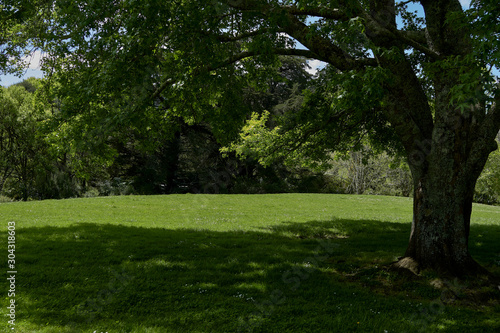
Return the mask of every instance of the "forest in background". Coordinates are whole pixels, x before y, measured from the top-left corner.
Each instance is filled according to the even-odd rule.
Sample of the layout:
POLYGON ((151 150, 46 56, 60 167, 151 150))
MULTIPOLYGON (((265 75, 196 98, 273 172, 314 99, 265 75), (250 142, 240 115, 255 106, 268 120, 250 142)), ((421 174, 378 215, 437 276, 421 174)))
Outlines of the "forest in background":
MULTIPOLYGON (((247 156, 243 159, 227 146, 238 139, 243 124, 237 122, 223 139, 216 134, 217 129, 209 120, 190 123, 179 117, 158 119, 154 113, 143 112, 143 118, 132 126, 128 124, 108 130, 109 124, 95 123, 83 124, 69 121, 62 116, 60 109, 61 102, 53 98, 41 79, 32 78, 0 90, 0 116, 3 120, 0 124, 0 201, 56 199, 116 195, 190 193, 283 193, 287 192, 367 194, 378 195, 411 196, 413 192, 411 174, 403 156, 396 150, 377 147, 361 136, 357 145, 343 153, 332 153, 328 163, 319 166, 289 165, 275 161, 268 165, 262 165, 258 159, 247 156), (81 137, 82 126, 92 128, 92 136, 81 137)), ((249 85, 241 89, 244 105, 235 105, 245 116, 246 126, 255 127, 262 119, 266 127, 276 126, 274 118, 294 109, 301 109, 307 89, 314 89, 316 77, 308 73, 306 60, 282 57, 282 64, 273 80, 268 82, 265 90, 249 85)), ((474 201, 479 203, 500 204, 500 150, 490 154, 488 162, 476 186, 474 201)))

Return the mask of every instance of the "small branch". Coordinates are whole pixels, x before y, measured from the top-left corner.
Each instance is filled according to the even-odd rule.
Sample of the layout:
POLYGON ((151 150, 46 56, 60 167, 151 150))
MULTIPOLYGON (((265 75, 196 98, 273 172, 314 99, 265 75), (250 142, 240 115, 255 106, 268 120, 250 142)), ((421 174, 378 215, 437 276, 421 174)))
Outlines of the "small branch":
POLYGON ((238 35, 233 36, 227 35, 221 35, 211 34, 207 32, 203 31, 200 32, 205 35, 214 37, 216 39, 221 42, 234 42, 248 38, 258 36, 266 33, 273 32, 284 32, 282 31, 277 31, 266 28, 265 28, 250 32, 245 32, 238 35))
POLYGON ((154 100, 159 97, 162 92, 169 86, 175 83, 175 80, 169 78, 163 82, 155 91, 151 96, 150 99, 151 100, 155 101, 154 100))
POLYGON ((396 3, 396 6, 399 7, 404 6, 408 4, 418 2, 417 0, 406 0, 408 1, 399 2, 401 3, 396 3))
POLYGON ((238 35, 234 36, 213 35, 216 39, 222 42, 233 42, 248 38, 257 36, 265 33, 269 31, 268 29, 261 29, 263 30, 259 30, 252 32, 242 33, 238 35))
POLYGON ((295 6, 285 6, 284 9, 290 14, 297 16, 313 16, 340 21, 346 21, 351 18, 344 12, 338 9, 332 9, 323 7, 307 8, 298 8, 295 6))
POLYGON ((307 58, 312 59, 318 59, 317 55, 313 52, 309 50, 299 49, 275 49, 274 52, 275 54, 287 56, 298 56, 307 58))

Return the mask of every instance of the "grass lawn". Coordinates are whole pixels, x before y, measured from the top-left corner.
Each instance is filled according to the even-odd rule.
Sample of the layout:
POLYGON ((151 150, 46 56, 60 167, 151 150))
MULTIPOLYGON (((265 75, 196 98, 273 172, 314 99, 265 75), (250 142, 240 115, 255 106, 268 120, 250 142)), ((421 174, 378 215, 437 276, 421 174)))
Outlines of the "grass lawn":
MULTIPOLYGON (((433 277, 409 278, 383 268, 404 252, 409 238, 412 201, 407 198, 372 196, 301 194, 274 195, 199 195, 131 196, 0 204, 0 250, 2 254, 2 278, 0 282, 0 331, 11 331, 8 323, 9 289, 7 258, 7 223, 14 220, 16 236, 15 332, 109 332, 429 332, 500 332, 499 292, 478 293, 478 303, 468 295, 466 282, 444 281, 445 287, 439 289, 428 284, 433 277)), ((471 253, 483 265, 500 276, 500 207, 474 205, 470 244, 471 253)))

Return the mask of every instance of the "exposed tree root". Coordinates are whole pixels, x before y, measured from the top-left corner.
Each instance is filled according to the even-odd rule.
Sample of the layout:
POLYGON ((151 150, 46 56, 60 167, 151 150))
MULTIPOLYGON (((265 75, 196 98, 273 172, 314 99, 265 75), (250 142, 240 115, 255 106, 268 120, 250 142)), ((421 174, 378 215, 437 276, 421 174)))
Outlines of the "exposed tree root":
POLYGON ((413 259, 409 257, 402 257, 396 262, 392 263, 389 267, 390 269, 395 270, 402 273, 413 274, 418 276, 420 272, 420 268, 418 262, 413 259))
POLYGON ((440 299, 444 304, 461 304, 469 306, 488 306, 500 304, 500 277, 494 275, 485 268, 472 259, 466 266, 459 269, 452 270, 434 269, 427 268, 423 269, 421 265, 415 260, 409 257, 401 257, 397 262, 391 263, 388 267, 389 271, 394 271, 403 276, 423 277, 428 276, 435 276, 428 283, 433 287, 442 291, 440 299))
POLYGON ((401 257, 399 260, 391 264, 389 268, 398 271, 406 271, 419 276, 424 271, 430 271, 435 272, 438 276, 449 279, 459 278, 460 279, 465 279, 473 277, 493 281, 498 281, 499 278, 493 274, 470 257, 467 261, 460 265, 448 265, 445 263, 437 263, 433 265, 425 265, 410 257, 401 257))

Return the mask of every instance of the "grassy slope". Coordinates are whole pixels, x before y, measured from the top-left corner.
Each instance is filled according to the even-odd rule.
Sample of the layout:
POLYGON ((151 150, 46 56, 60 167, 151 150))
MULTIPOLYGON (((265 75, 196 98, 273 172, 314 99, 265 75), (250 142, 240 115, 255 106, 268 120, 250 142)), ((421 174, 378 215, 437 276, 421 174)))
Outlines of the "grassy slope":
MULTIPOLYGON (((17 243, 17 332, 266 332, 459 332, 495 332, 500 330, 499 307, 444 306, 439 299, 449 300, 449 295, 417 281, 394 282, 395 276, 379 268, 404 252, 409 234, 411 215, 411 200, 406 198, 363 196, 286 194, 282 195, 181 195, 143 197, 137 196, 0 204, 0 251, 6 254, 7 221, 16 221, 17 243)), ((470 244, 472 255, 491 270, 500 272, 500 207, 475 205, 470 244)), ((3 278, 0 282, 1 329, 6 328, 7 284, 3 278)), ((449 287, 459 299, 464 286, 456 284, 449 287)))

